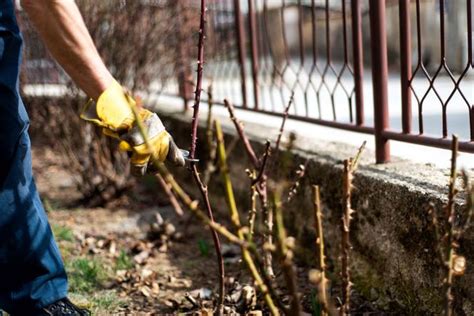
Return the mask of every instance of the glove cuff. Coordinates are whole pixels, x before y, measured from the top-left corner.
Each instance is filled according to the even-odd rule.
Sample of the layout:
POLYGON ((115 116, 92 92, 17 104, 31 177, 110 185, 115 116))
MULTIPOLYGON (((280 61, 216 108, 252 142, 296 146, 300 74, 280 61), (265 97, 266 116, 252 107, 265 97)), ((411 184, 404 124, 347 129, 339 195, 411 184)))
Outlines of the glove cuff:
POLYGON ((131 107, 135 107, 136 103, 134 99, 126 94, 122 86, 115 80, 100 96, 97 102, 96 107, 97 115, 107 126, 113 130, 128 129, 131 127, 134 120, 134 116, 131 107))
POLYGON ((118 82, 114 80, 110 86, 100 95, 96 103, 92 99, 87 103, 81 114, 81 118, 100 126, 114 131, 127 130, 133 126, 134 118, 132 107, 136 106, 135 100, 130 96, 126 94, 122 86, 118 82))

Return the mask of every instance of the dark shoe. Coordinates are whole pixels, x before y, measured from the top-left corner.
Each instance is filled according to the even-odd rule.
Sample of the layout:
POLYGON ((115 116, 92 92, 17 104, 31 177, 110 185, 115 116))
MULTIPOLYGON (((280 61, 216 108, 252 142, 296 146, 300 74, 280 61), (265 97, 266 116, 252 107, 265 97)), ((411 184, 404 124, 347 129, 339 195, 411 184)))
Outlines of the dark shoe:
POLYGON ((34 316, 91 316, 90 310, 82 309, 75 305, 67 298, 62 299, 55 302, 42 309, 40 313, 34 316))

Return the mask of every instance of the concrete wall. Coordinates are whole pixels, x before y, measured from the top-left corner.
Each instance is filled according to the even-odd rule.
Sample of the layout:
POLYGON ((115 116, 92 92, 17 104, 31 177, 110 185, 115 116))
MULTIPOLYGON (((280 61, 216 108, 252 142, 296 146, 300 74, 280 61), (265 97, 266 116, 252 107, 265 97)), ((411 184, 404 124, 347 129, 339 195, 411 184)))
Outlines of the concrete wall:
MULTIPOLYGON (((438 205, 439 216, 444 217, 441 208, 446 199, 448 175, 447 170, 439 170, 426 165, 419 165, 399 160, 386 165, 374 165, 372 158, 374 153, 366 152, 363 156, 360 168, 355 177, 353 203, 356 213, 352 226, 352 242, 353 246, 352 267, 353 278, 356 290, 382 309, 400 314, 415 315, 441 314, 444 295, 441 283, 442 275, 438 258, 435 252, 436 243, 427 212, 428 201, 438 205)), ((316 141, 311 137, 297 135, 296 143, 289 160, 293 166, 307 162, 307 173, 301 184, 301 189, 292 203, 285 209, 286 221, 291 233, 299 240, 298 259, 300 264, 314 267, 315 253, 310 184, 321 184, 324 203, 326 243, 329 265, 336 285, 338 268, 340 219, 341 215, 341 182, 342 160, 355 154, 357 148, 342 144, 316 141)), ((474 311, 474 271, 472 264, 474 257, 474 232, 472 228, 462 241, 460 252, 466 256, 468 264, 467 273, 455 286, 457 315, 472 315, 474 311)), ((244 170, 250 166, 239 143, 230 156, 231 172, 241 213, 248 208, 248 179, 244 170)), ((190 138, 190 114, 168 113, 160 114, 180 145, 187 146, 190 138)), ((258 125, 247 123, 245 128, 257 152, 262 152, 265 138, 274 139, 278 131, 263 124, 258 125)), ((219 210, 217 219, 226 218, 222 186, 218 176, 210 185, 214 207, 219 210)), ((223 117, 221 119, 228 144, 237 136, 229 120, 223 117)), ((194 186, 188 171, 181 171, 178 176, 191 190, 194 186)), ((205 161, 206 153, 204 149, 197 155, 205 161)), ((203 127, 198 137, 205 139, 203 127)))

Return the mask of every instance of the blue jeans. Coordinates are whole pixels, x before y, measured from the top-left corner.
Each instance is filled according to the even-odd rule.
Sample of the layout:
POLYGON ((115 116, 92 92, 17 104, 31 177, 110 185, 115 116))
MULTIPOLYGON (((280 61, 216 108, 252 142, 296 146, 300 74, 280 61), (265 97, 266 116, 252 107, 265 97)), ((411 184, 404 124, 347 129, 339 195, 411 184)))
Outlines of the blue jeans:
POLYGON ((19 136, 8 166, 4 163, 0 168, 7 169, 0 178, 0 308, 12 315, 26 315, 33 314, 37 310, 67 296, 67 279, 63 263, 48 222, 47 217, 39 197, 32 173, 31 158, 31 144, 26 128, 19 136))

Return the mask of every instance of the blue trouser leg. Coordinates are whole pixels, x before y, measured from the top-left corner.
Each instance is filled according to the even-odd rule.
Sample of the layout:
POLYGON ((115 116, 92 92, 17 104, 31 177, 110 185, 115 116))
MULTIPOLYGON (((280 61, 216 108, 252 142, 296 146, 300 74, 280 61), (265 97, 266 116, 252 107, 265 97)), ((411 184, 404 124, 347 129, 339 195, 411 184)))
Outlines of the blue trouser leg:
POLYGON ((34 314, 34 311, 66 296, 67 292, 67 279, 62 260, 47 219, 44 209, 40 200, 32 174, 30 140, 26 130, 20 136, 9 167, 5 177, 0 180, 0 309, 14 315, 27 315, 34 314))

